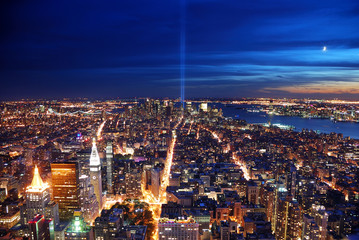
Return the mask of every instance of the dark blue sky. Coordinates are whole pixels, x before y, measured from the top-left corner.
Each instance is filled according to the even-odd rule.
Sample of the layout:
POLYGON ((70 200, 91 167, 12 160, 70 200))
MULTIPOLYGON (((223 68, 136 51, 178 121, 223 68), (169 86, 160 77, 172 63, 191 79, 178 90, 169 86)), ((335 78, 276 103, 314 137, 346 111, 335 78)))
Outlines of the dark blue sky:
MULTIPOLYGON (((180 97, 180 0, 149 1, 145 0, 82 1, 74 0, 55 1, 49 0, 1 0, 0 15, 1 32, 0 41, 0 63, 1 99, 79 97, 174 97, 180 97)), ((242 97, 261 96, 284 97, 339 97, 359 99, 359 0, 303 0, 299 1, 285 0, 186 0, 186 96, 191 97, 242 97), (325 45, 328 51, 322 50, 325 45)))

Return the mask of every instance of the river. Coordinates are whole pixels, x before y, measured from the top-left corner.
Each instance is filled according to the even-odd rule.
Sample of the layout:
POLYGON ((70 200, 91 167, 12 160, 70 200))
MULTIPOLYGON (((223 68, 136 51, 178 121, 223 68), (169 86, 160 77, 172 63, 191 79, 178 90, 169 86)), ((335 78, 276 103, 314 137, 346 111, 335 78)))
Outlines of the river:
POLYGON ((295 127, 294 131, 302 131, 302 129, 307 129, 319 131, 321 133, 329 133, 333 132, 338 133, 342 133, 344 137, 350 136, 352 138, 359 139, 359 123, 347 122, 333 122, 328 119, 312 119, 288 116, 269 115, 264 112, 249 112, 245 109, 238 109, 241 108, 254 108, 250 105, 227 105, 216 103, 214 106, 221 108, 225 117, 230 117, 235 118, 242 119, 249 123, 268 123, 269 120, 273 124, 277 123, 287 125, 291 125, 295 127))

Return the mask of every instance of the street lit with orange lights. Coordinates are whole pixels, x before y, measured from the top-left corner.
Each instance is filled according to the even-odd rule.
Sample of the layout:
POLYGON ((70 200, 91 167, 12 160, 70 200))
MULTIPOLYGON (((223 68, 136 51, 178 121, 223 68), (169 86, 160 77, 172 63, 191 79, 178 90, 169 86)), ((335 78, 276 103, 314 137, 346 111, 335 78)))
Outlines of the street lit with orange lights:
POLYGON ((106 123, 106 120, 104 120, 100 125, 97 131, 96 135, 98 140, 101 140, 102 137, 101 136, 103 129, 106 123))
MULTIPOLYGON (((104 111, 99 102, 82 104, 70 103, 51 108, 40 106, 23 120, 14 106, 10 106, 16 117, 11 117, 7 109, 3 137, 2 154, 4 161, 2 183, 15 182, 11 174, 22 180, 27 188, 18 194, 24 198, 22 204, 26 205, 28 199, 37 199, 29 195, 52 187, 54 199, 71 199, 78 196, 69 196, 62 189, 68 179, 60 176, 58 164, 68 166, 60 168, 75 180, 74 173, 79 172, 79 205, 73 206, 83 210, 74 217, 82 215, 87 228, 91 228, 99 237, 111 219, 120 218, 122 222, 116 234, 122 238, 134 234, 154 240, 171 238, 177 227, 187 234, 192 233, 197 236, 220 237, 220 229, 230 224, 234 226, 233 231, 239 234, 252 234, 253 230, 246 228, 245 217, 257 218, 266 225, 268 237, 281 236, 281 231, 273 224, 281 222, 286 214, 295 220, 294 234, 298 234, 302 219, 296 209, 301 209, 307 215, 313 214, 308 198, 320 203, 316 196, 320 196, 321 206, 314 208, 320 211, 339 206, 336 201, 350 214, 356 214, 352 207, 357 204, 358 194, 356 172, 358 164, 359 142, 336 133, 322 134, 306 130, 300 132, 281 128, 274 124, 263 125, 251 124, 237 118, 223 117, 223 112, 207 102, 200 104, 197 111, 195 105, 185 111, 175 107, 173 102, 147 99, 141 104, 134 102, 124 107, 120 102, 104 103, 104 111), (39 189, 42 180, 50 184, 39 189), (100 208, 97 196, 101 196, 103 201, 100 208), (294 206, 291 213, 282 210, 294 206), (31 170, 32 165, 38 165, 35 171, 31 170), (30 186, 29 178, 35 179, 30 186)), ((271 100, 266 98, 264 108, 272 109, 271 100)), ((345 222, 346 226, 356 225, 352 222, 345 222)), ((297 105, 288 103, 287 109, 297 105)), ((10 219, 17 219, 17 212, 10 219)), ((51 198, 43 198, 44 203, 51 198)), ((334 217, 342 213, 334 212, 334 217)))
POLYGON ((164 170, 162 176, 159 193, 160 192, 159 198, 155 198, 150 191, 145 190, 143 181, 141 185, 143 196, 143 198, 146 203, 150 204, 150 209, 156 222, 156 226, 151 238, 154 240, 158 239, 158 222, 160 218, 161 214, 161 210, 162 204, 167 203, 166 194, 166 190, 169 183, 169 180, 173 158, 174 150, 176 144, 177 138, 175 132, 179 125, 182 121, 183 117, 180 118, 173 128, 172 140, 168 150, 164 170))
MULTIPOLYGON (((234 152, 233 152, 231 156, 234 163, 239 166, 243 173, 243 175, 246 180, 250 180, 250 176, 247 168, 244 163, 240 162, 234 152)), ((217 133, 214 131, 212 131, 207 128, 202 128, 204 129, 209 132, 210 132, 214 139, 216 139, 220 144, 222 141, 219 137, 217 133)), ((226 148, 225 151, 228 151, 226 148)))

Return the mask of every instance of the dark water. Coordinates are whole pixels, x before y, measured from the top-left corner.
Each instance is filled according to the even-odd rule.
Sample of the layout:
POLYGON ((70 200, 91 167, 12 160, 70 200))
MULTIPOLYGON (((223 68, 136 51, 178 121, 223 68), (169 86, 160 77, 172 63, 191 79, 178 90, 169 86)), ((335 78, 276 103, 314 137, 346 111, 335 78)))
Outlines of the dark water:
MULTIPOLYGON (((329 133, 333 132, 338 133, 342 133, 344 137, 350 136, 352 138, 359 139, 359 123, 345 122, 339 122, 335 123, 328 119, 310 119, 297 117, 283 116, 269 115, 264 112, 249 112, 245 109, 238 109, 238 107, 242 108, 246 106, 240 105, 232 105, 214 104, 217 108, 222 108, 223 115, 227 117, 231 117, 245 120, 249 123, 266 123, 270 120, 272 124, 278 123, 286 125, 291 125, 295 127, 294 131, 300 131, 303 129, 317 130, 321 133, 329 133)), ((253 108, 253 106, 247 106, 248 108, 253 108)))

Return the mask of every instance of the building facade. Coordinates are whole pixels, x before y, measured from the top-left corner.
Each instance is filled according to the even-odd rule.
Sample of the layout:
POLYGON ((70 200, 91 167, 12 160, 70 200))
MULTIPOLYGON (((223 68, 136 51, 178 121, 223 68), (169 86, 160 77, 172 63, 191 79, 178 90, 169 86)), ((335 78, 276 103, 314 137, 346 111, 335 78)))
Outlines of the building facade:
POLYGON ((106 163, 107 167, 106 171, 107 175, 107 193, 111 194, 113 193, 113 189, 112 184, 113 184, 112 179, 112 174, 113 156, 113 147, 112 142, 108 142, 106 148, 106 163))
POLYGON ((179 239, 198 240, 199 238, 199 225, 194 219, 190 218, 181 220, 179 219, 173 220, 175 219, 171 219, 161 218, 158 224, 158 232, 159 236, 158 239, 179 239))
POLYGON ((32 240, 53 240, 54 238, 54 225, 52 219, 45 219, 45 215, 36 215, 34 218, 29 221, 30 235, 32 240))
POLYGON ((99 207, 97 208, 102 209, 102 186, 101 167, 101 163, 96 144, 95 140, 93 140, 93 144, 90 159, 90 174, 91 184, 94 186, 94 190, 99 207))
POLYGON ((26 199, 25 203, 21 207, 21 224, 25 225, 36 216, 39 214, 44 216, 49 219, 53 219, 54 224, 59 224, 59 208, 57 203, 51 200, 50 192, 50 188, 48 184, 43 182, 40 176, 37 166, 35 166, 34 174, 33 179, 30 186, 27 187, 26 192, 26 199))
POLYGON ((94 240, 92 228, 88 225, 85 222, 80 211, 75 211, 72 219, 71 222, 67 228, 65 232, 65 240, 94 240))
POLYGON ((72 217, 75 209, 79 209, 80 207, 79 194, 80 196, 79 183, 79 174, 78 163, 74 162, 67 162, 63 163, 51 163, 52 182, 53 192, 53 200, 59 204, 59 214, 61 220, 70 220, 72 217))

